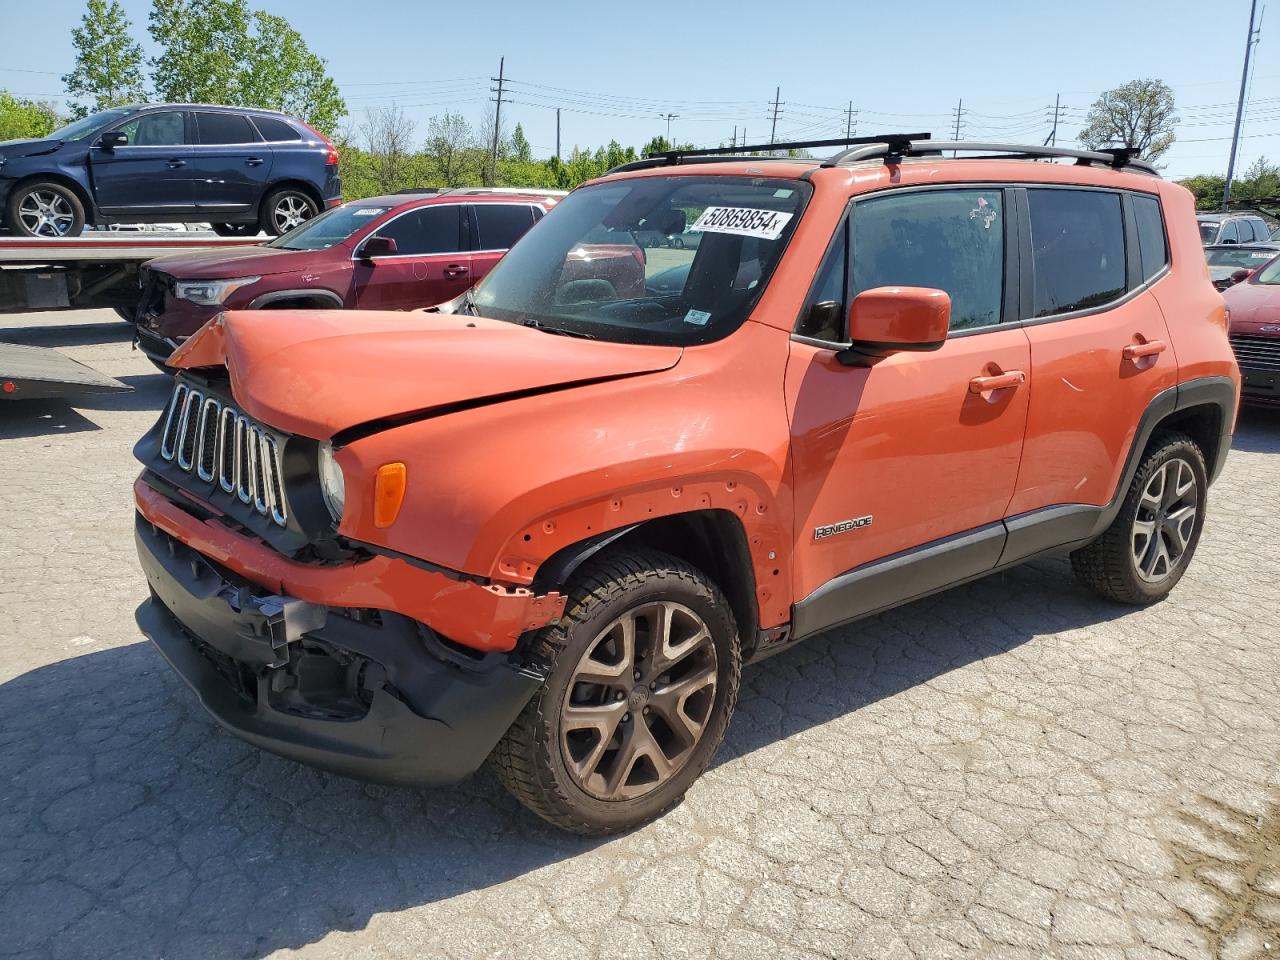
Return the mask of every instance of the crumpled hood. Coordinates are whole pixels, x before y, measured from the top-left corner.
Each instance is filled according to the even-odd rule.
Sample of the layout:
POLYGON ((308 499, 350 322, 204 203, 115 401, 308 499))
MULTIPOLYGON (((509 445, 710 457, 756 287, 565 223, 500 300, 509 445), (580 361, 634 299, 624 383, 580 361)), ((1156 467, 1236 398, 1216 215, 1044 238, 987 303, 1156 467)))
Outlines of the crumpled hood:
POLYGON ((228 245, 198 252, 171 254, 156 258, 148 262, 147 266, 183 280, 199 280, 226 279, 247 276, 265 276, 302 269, 315 263, 317 251, 295 251, 256 245, 233 246, 228 245))
POLYGON ((234 397, 248 415, 280 430, 321 440, 361 425, 373 429, 403 420, 541 392, 670 369, 683 353, 679 347, 633 345, 578 339, 480 317, 419 312, 309 310, 226 312, 208 324, 177 349, 168 362, 179 369, 227 365, 234 397))
POLYGON ((15 139, 13 140, 0 141, 0 157, 12 159, 51 152, 59 147, 63 141, 59 139, 27 140, 15 139))
POLYGON ((1223 297, 1231 312, 1231 331, 1242 333, 1254 332, 1257 325, 1280 323, 1280 285, 1272 284, 1262 284, 1246 281, 1233 285, 1223 292, 1223 297))

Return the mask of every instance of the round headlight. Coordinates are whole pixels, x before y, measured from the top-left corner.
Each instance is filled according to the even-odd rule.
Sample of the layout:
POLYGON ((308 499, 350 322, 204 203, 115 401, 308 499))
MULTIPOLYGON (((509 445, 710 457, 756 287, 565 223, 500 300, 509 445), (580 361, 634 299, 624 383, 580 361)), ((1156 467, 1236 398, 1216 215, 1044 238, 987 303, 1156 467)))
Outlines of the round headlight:
POLYGON ((331 443, 325 442, 319 446, 319 478, 324 501, 335 523, 342 519, 345 495, 345 482, 342 470, 336 461, 331 443))

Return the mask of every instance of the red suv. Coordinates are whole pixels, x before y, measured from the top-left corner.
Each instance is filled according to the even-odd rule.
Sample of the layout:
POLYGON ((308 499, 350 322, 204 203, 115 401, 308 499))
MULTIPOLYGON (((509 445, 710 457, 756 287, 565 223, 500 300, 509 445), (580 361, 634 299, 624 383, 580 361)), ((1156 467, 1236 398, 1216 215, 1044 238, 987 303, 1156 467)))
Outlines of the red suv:
POLYGON ((150 261, 141 273, 142 295, 135 315, 138 346, 161 364, 177 346, 218 313, 231 309, 357 308, 402 310, 432 306, 452 299, 483 277, 511 246, 556 202, 556 192, 459 189, 375 197, 344 204, 310 220, 264 245, 167 256, 150 261))
POLYGON ((1161 601, 1189 567, 1206 518, 1207 490, 1229 451, 1240 386, 1221 295, 1210 285, 1190 193, 1124 153, 902 139, 866 143, 830 158, 709 157, 687 152, 633 163, 572 192, 475 287, 434 314, 355 312, 228 314, 206 326, 172 358, 179 372, 167 410, 135 449, 145 468, 136 485, 138 553, 152 592, 137 621, 222 725, 262 748, 352 775, 401 782, 452 781, 489 761, 513 794, 550 822, 586 833, 623 829, 668 810, 712 760, 733 711, 743 666, 831 628, 1054 551, 1070 552, 1076 576, 1110 601, 1139 605, 1161 601), (639 248, 638 236, 700 237, 679 246, 639 248))

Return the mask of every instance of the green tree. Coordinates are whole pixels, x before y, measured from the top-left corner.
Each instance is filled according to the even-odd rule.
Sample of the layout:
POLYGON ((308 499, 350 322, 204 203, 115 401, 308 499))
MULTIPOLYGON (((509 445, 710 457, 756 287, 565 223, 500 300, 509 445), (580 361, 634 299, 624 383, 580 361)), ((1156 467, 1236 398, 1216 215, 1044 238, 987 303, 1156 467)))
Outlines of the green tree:
POLYGON ((1225 185, 1225 177, 1220 175, 1198 175, 1179 182, 1194 194, 1197 209, 1206 210, 1216 210, 1220 207, 1225 185))
POLYGON ((61 120, 52 104, 17 98, 4 91, 0 91, 0 141, 12 139, 40 139, 60 125, 61 120))
POLYGON ((280 109, 299 117, 326 134, 332 134, 347 111, 345 102, 325 70, 325 61, 310 51, 299 33, 282 17, 250 9, 246 0, 154 0, 149 19, 149 32, 161 51, 152 61, 152 82, 158 99, 182 102, 204 102, 280 109))
POLYGON ((109 107, 142 101, 145 97, 142 69, 142 49, 131 34, 131 25, 118 0, 89 0, 80 26, 72 30, 72 44, 76 51, 74 68, 61 78, 69 96, 77 98, 71 109, 72 115, 77 118, 109 107))
POLYGON ((1118 144, 1135 150, 1146 160, 1156 160, 1171 147, 1175 139, 1174 127, 1178 121, 1172 89, 1162 81, 1150 79, 1135 80, 1104 92, 1092 105, 1086 118, 1086 125, 1078 135, 1079 141, 1089 150, 1118 144))
POLYGON ((509 147, 509 159, 522 163, 526 163, 532 160, 532 149, 523 131, 521 124, 517 123, 512 136, 509 147))
POLYGON ((429 119, 425 150, 433 175, 441 185, 448 187, 472 185, 479 181, 484 162, 484 152, 471 126, 461 114, 447 112, 440 116, 434 116, 429 119))
POLYGON ((1243 176, 1234 180, 1232 194, 1234 199, 1251 202, 1266 199, 1273 200, 1280 196, 1280 167, 1260 156, 1245 172, 1243 176))

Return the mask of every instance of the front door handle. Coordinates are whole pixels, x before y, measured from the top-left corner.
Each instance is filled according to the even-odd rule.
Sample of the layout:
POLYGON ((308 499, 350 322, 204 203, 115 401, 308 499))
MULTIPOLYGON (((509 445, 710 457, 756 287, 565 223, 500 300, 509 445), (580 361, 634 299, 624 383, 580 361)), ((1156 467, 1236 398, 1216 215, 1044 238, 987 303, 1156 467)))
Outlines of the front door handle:
POLYGON ((167 166, 172 169, 175 169, 185 167, 187 161, 180 159, 172 159, 167 162, 167 166))
POLYGON ((976 377, 970 380, 969 387, 969 392, 975 394, 982 394, 1002 389, 1015 388, 1025 382, 1026 376, 1023 371, 1013 370, 997 375, 976 377))
POLYGON ((1147 342, 1127 345, 1123 348, 1122 355, 1125 360, 1134 361, 1143 358, 1157 355, 1167 350, 1167 344, 1163 341, 1153 340, 1147 342))
POLYGON ((468 268, 464 265, 458 264, 450 264, 443 269, 444 276, 448 278, 454 278, 462 276, 468 272, 468 268))
POLYGON ((265 161, 261 158, 255 157, 251 157, 246 159, 246 164, 250 166, 256 166, 261 165, 265 161))

